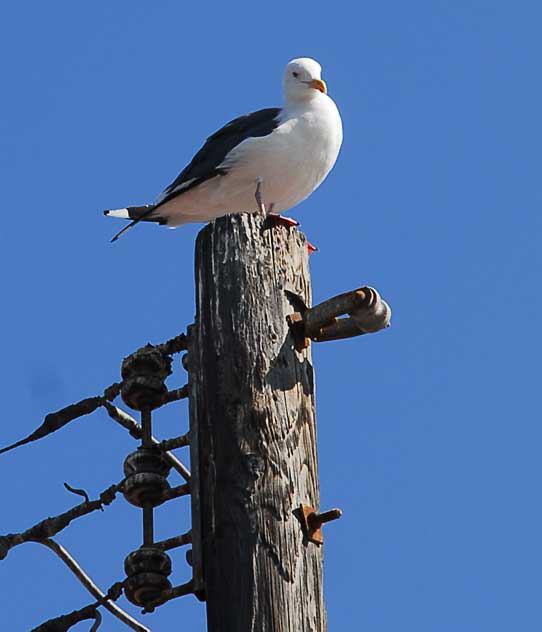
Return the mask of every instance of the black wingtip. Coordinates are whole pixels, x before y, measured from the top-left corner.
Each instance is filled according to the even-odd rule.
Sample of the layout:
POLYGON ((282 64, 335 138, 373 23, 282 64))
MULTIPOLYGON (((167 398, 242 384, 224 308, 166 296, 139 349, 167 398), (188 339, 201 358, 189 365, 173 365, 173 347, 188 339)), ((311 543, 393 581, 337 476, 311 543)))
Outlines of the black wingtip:
POLYGON ((109 213, 109 210, 104 210, 103 213, 106 217, 109 213))
POLYGON ((139 219, 135 220, 134 220, 128 224, 121 230, 111 239, 111 243, 116 241, 126 232, 136 224, 139 223, 139 219))

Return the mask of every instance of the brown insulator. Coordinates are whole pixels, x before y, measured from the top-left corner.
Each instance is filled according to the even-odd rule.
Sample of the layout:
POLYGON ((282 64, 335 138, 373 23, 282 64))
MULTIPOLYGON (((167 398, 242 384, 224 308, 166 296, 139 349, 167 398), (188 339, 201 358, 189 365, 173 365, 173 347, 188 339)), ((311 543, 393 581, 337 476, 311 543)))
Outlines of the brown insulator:
POLYGON ((143 547, 130 553, 125 560, 125 570, 127 578, 124 584, 125 595, 130 602, 138 606, 144 606, 148 603, 157 599, 166 590, 171 589, 171 584, 167 578, 171 573, 171 561, 169 557, 162 549, 151 547, 143 547))
POLYGON ((124 471, 126 478, 123 485, 123 494, 127 501, 138 507, 150 506, 154 507, 160 505, 164 500, 164 492, 170 489, 167 479, 170 469, 170 465, 162 451, 156 449, 141 448, 127 456, 124 464, 124 471))
POLYGON ((136 410, 153 409, 158 407, 162 404, 164 395, 167 391, 164 381, 171 373, 172 359, 151 345, 147 345, 124 359, 121 370, 123 381, 121 392, 122 399, 129 407, 136 410))

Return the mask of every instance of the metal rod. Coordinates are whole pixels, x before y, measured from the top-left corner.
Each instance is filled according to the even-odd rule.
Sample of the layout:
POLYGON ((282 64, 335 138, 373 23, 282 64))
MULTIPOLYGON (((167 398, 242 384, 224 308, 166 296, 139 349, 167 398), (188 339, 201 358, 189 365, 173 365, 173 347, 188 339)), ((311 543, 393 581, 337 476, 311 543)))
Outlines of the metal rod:
POLYGON ((189 432, 184 435, 164 440, 160 442, 159 447, 163 450, 167 451, 190 445, 191 436, 189 432))
POLYGON ((183 496, 190 494, 190 483, 184 483, 186 484, 171 488, 163 493, 162 500, 166 501, 183 496))
POLYGON ((142 447, 147 448, 151 448, 153 444, 152 441, 152 414, 150 408, 146 408, 141 411, 141 417, 142 439, 142 447))
POLYGON ((188 544, 192 542, 192 538, 191 531, 188 531, 187 533, 164 540, 155 543, 154 546, 163 550, 168 550, 182 546, 188 544))
POLYGON ((314 342, 320 342, 331 341, 359 336, 365 334, 354 321, 351 317, 338 318, 331 324, 318 330, 318 332, 311 337, 314 342))
POLYGON ((171 464, 174 469, 188 482, 191 480, 191 474, 189 470, 184 465, 175 455, 169 452, 166 452, 165 455, 168 460, 171 464))
POLYGON ((183 399, 188 397, 189 395, 188 389, 188 385, 183 386, 183 387, 169 391, 164 395, 163 401, 162 405, 183 399))
POLYGON ((333 509, 325 512, 319 513, 314 513, 310 514, 307 518, 310 527, 315 529, 320 527, 321 525, 331 521, 336 520, 342 517, 342 511, 339 509, 333 509))
POLYGON ((152 546, 154 542, 154 535, 153 512, 153 508, 150 504, 143 507, 143 546, 152 546))
POLYGON ((163 604, 172 599, 190 594, 194 592, 194 585, 193 580, 191 580, 184 584, 177 586, 165 591, 156 599, 147 604, 142 612, 147 613, 153 612, 156 607, 163 604))
POLYGON ((367 293, 361 288, 356 290, 338 295, 319 304, 309 309, 303 314, 303 318, 305 325, 305 335, 311 338, 317 336, 322 328, 327 325, 333 323, 334 319, 342 315, 349 313, 355 309, 360 307, 367 299, 367 293))

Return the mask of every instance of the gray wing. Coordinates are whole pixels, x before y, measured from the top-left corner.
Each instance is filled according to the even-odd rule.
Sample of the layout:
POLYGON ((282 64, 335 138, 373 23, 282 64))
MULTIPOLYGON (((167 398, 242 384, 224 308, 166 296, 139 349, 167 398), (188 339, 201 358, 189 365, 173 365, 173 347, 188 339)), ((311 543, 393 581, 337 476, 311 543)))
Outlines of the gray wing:
POLYGON ((154 210, 179 195, 218 175, 224 175, 228 170, 220 166, 231 150, 248 138, 265 136, 271 133, 279 124, 279 116, 282 108, 267 108, 237 118, 231 121, 208 138, 203 146, 195 155, 190 163, 164 191, 155 205, 154 210))
POLYGON ((268 108, 235 118, 209 137, 203 146, 196 154, 190 163, 164 191, 156 203, 151 205, 126 208, 128 219, 133 220, 116 234, 111 241, 115 241, 130 228, 142 221, 149 221, 161 223, 167 223, 165 219, 161 217, 159 209, 162 205, 181 194, 218 175, 224 175, 229 169, 220 166, 231 150, 248 138, 267 136, 280 124, 279 117, 282 108, 268 108))

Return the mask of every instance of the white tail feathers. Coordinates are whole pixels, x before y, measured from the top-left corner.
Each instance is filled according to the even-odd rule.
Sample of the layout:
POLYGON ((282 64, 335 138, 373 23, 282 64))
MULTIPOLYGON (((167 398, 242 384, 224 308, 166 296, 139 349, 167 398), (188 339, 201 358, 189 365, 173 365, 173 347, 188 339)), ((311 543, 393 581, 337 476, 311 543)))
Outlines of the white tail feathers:
POLYGON ((112 217, 120 218, 125 219, 130 219, 130 217, 129 212, 127 208, 122 208, 124 209, 108 210, 104 211, 104 215, 112 217))

